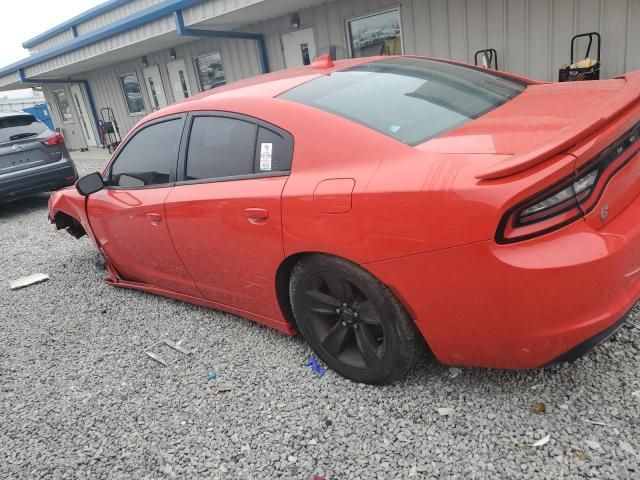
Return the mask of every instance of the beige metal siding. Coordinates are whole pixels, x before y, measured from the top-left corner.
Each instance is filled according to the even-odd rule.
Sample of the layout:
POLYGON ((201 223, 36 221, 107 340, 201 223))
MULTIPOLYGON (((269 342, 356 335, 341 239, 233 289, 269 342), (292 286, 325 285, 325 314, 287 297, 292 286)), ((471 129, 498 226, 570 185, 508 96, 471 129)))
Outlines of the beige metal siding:
POLYGON ((94 57, 99 55, 103 55, 118 49, 122 49, 140 42, 171 32, 175 32, 175 24, 172 17, 168 16, 106 39, 56 57, 25 69, 26 76, 30 77, 48 72, 64 66, 72 64, 81 60, 94 57))
MULTIPOLYGON (((224 67, 226 81, 229 82, 260 74, 259 68, 256 44, 251 40, 225 39, 210 39, 205 38, 176 46, 176 57, 185 61, 187 77, 193 94, 199 93, 200 89, 194 67, 193 58, 200 55, 216 51, 220 52, 224 67)), ((141 85, 147 113, 151 112, 150 108, 151 102, 144 84, 142 60, 138 57, 131 60, 113 65, 106 68, 92 71, 83 76, 89 81, 98 113, 101 108, 112 107, 121 132, 124 136, 143 116, 129 114, 119 80, 120 75, 132 72, 136 72, 141 85)), ((146 55, 149 66, 158 65, 162 79, 164 93, 169 103, 174 103, 173 93, 170 87, 166 65, 171 60, 170 49, 157 52, 146 55)))
MULTIPOLYGON (((443 57, 472 63, 475 52, 483 48, 496 48, 500 69, 542 80, 557 80, 558 68, 569 61, 571 37, 575 34, 594 30, 600 32, 603 38, 603 78, 610 78, 628 71, 640 69, 640 7, 640 0, 337 0, 300 12, 301 27, 314 26, 318 51, 326 52, 330 46, 338 46, 338 54, 348 51, 346 35, 346 20, 370 12, 396 7, 401 11, 404 53, 443 57)), ((265 32, 272 69, 284 68, 280 34, 291 29, 289 15, 251 26, 251 30, 265 32)), ((578 56, 582 54, 586 45, 581 44, 578 56)))
POLYGON ((161 0, 133 0, 121 6, 77 25, 76 28, 79 35, 84 34, 119 20, 161 2, 161 0))
POLYGON ((78 113, 72 99, 68 84, 48 84, 43 87, 43 92, 53 120, 54 126, 62 131, 65 137, 65 142, 70 150, 75 150, 88 147, 86 141, 82 132, 78 113), (63 123, 62 118, 54 97, 53 92, 59 90, 65 90, 67 98, 72 107, 73 123, 63 123))
POLYGON ((0 88, 4 86, 7 86, 12 84, 19 83, 19 77, 18 73, 13 73, 0 77, 0 88))
POLYGON ((38 52, 60 45, 69 41, 74 38, 70 28, 64 31, 38 44, 37 44, 29 49, 29 53, 34 53, 38 52))

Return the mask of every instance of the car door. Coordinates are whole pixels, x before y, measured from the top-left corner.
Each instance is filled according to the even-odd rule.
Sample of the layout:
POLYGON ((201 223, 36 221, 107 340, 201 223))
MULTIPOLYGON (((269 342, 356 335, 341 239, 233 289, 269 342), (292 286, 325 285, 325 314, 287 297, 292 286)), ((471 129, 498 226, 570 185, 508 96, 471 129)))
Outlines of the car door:
POLYGON ((88 197, 87 212, 93 233, 108 260, 125 280, 148 284, 187 295, 201 297, 195 284, 178 257, 170 237, 165 217, 164 203, 173 186, 181 138, 186 115, 162 119, 143 126, 123 146, 104 174, 106 188, 88 197))
POLYGON ((178 181, 164 202, 168 226, 178 254, 206 299, 273 319, 281 316, 275 293, 275 273, 284 256, 282 238, 281 215, 281 195, 290 170, 293 140, 290 134, 256 120, 229 114, 197 114, 190 117, 189 140, 184 149, 178 169, 178 181))

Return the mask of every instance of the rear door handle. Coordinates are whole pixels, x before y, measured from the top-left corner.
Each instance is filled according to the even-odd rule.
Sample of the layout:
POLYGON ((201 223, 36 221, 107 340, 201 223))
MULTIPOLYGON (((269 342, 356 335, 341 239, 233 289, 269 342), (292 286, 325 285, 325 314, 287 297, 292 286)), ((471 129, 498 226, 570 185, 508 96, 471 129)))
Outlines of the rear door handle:
POLYGON ((162 220, 162 218, 160 214, 156 213, 147 213, 147 218, 149 222, 153 225, 157 225, 161 224, 162 220))
POLYGON ((268 210, 261 208, 246 208, 244 211, 245 215, 251 223, 263 223, 269 216, 268 210))

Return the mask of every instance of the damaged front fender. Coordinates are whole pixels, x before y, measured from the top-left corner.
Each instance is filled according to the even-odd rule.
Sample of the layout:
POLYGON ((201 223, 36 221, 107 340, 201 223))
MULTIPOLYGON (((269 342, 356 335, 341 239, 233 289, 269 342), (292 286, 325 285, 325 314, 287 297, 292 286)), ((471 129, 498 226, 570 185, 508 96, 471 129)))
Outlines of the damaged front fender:
POLYGON ((62 189, 51 194, 48 204, 48 217, 50 222, 54 224, 58 230, 64 229, 76 239, 83 237, 87 234, 85 227, 87 220, 84 205, 85 199, 73 188, 62 189))

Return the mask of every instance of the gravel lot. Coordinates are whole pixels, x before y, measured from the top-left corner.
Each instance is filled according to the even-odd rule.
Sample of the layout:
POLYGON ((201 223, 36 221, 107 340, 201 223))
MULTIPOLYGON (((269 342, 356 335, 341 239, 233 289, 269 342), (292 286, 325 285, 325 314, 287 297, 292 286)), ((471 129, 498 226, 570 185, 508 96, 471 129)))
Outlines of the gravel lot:
MULTIPOLYGON (((47 195, 0 207, 0 478, 166 478, 311 479, 319 473, 333 479, 440 478, 640 478, 640 394, 632 395, 640 389, 640 328, 628 325, 618 336, 573 365, 526 372, 447 368, 426 357, 401 383, 381 388, 354 384, 330 372, 320 379, 302 364, 310 351, 303 343, 238 317, 142 293, 112 288, 102 282, 103 270, 98 254, 88 239, 75 240, 64 232, 56 232, 46 219, 47 195), (181 341, 193 354, 187 357, 163 347, 155 350, 171 363, 166 369, 142 353, 145 348, 164 338, 181 341), (11 293, 7 281, 35 271, 50 274, 48 282, 11 293), (207 373, 216 367, 220 380, 235 385, 231 392, 211 394, 207 373), (452 416, 440 416, 436 407, 453 407, 452 416), (531 445, 548 434, 551 441, 537 448, 531 445), (545 413, 533 413, 538 401, 545 403, 545 413)), ((84 160, 77 164, 85 173, 97 168, 101 162, 84 160)), ((640 326, 640 309, 631 319, 640 326)))

